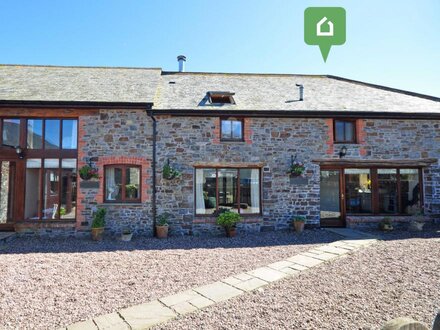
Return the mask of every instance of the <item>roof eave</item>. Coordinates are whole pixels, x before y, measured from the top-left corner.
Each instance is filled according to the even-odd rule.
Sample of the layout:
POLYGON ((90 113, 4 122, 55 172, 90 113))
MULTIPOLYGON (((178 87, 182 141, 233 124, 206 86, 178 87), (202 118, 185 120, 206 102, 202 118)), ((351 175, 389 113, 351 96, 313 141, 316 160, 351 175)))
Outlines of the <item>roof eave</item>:
POLYGON ((154 104, 153 102, 117 102, 95 101, 53 101, 31 100, 0 100, 0 107, 9 107, 14 108, 18 107, 39 108, 88 108, 86 109, 93 108, 120 109, 139 109, 148 110, 152 108, 154 104))
POLYGON ((378 119, 416 119, 420 120, 433 119, 440 119, 440 113, 422 112, 390 112, 368 111, 362 111, 352 110, 348 111, 320 110, 224 110, 226 109, 220 110, 214 109, 210 110, 188 109, 152 109, 155 115, 187 116, 204 117, 233 116, 258 117, 271 118, 355 118, 378 119))

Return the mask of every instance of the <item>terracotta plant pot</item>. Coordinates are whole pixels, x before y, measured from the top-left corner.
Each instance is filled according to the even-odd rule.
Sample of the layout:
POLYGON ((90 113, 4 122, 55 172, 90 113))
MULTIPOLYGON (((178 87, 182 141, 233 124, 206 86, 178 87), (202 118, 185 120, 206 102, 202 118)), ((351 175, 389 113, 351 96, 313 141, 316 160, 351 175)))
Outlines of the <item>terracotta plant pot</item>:
POLYGON ((294 224, 295 232, 299 234, 303 232, 304 230, 305 222, 303 221, 294 221, 294 224))
POLYGON ((131 241, 133 234, 134 233, 122 233, 121 237, 121 241, 127 242, 131 241))
POLYGON ((168 236, 168 225, 164 226, 156 226, 156 230, 157 238, 167 238, 168 236))
POLYGON ((228 237, 235 237, 236 235, 236 228, 234 227, 230 227, 232 228, 225 228, 227 238, 228 237))
POLYGON ((102 228, 92 228, 91 230, 92 240, 97 241, 98 241, 102 240, 104 231, 104 227, 100 227, 102 228))

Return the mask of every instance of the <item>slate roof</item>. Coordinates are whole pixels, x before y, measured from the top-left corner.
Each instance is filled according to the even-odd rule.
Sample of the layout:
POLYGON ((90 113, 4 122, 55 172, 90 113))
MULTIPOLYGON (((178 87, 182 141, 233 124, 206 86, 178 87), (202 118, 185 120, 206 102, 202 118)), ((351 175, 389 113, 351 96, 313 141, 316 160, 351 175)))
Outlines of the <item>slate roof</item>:
POLYGON ((0 65, 0 100, 41 101, 68 101, 91 102, 152 102, 160 79, 161 69, 137 68, 112 68, 90 67, 70 67, 38 66, 0 65))
POLYGON ((236 110, 269 111, 353 111, 405 113, 431 113, 440 114, 440 98, 432 97, 354 81, 338 77, 322 75, 256 74, 165 72, 158 68, 76 67, 9 65, 0 65, 0 101, 39 101, 139 103, 154 102, 153 109, 164 110, 223 110, 232 111, 236 110), (219 106, 210 105, 207 101, 208 91, 221 91, 234 93, 235 104, 219 106), (302 84, 304 88, 304 101, 298 101, 299 92, 296 84, 302 84))
POLYGON ((314 111, 318 110, 343 111, 413 112, 421 112, 440 113, 440 98, 426 98, 422 95, 406 92, 413 95, 404 94, 403 92, 337 77, 321 75, 230 74, 214 73, 181 73, 163 72, 162 77, 154 103, 154 109, 187 109, 244 110, 299 110, 314 111), (210 91, 222 91, 235 93, 234 98, 236 104, 226 104, 220 107, 211 105, 206 100, 206 93, 210 91), (302 84, 304 88, 304 101, 298 101, 299 93, 297 84, 302 84))

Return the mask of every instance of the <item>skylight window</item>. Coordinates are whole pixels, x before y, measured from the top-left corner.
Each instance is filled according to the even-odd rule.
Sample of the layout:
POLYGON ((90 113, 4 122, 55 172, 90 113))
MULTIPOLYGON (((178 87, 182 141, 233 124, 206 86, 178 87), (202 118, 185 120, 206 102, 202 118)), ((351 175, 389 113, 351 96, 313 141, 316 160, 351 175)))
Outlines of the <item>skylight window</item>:
POLYGON ((208 92, 209 102, 214 105, 232 104, 236 104, 235 103, 233 96, 236 93, 226 92, 208 92))

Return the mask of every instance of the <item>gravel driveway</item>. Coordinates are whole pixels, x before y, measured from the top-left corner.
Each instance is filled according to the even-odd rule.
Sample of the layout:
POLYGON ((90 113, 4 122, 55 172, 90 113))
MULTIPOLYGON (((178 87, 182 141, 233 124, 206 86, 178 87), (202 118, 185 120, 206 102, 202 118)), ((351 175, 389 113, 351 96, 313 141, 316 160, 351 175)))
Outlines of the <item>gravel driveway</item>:
POLYGON ((305 231, 300 237, 291 232, 281 232, 263 233, 237 237, 232 239, 183 237, 164 240, 152 239, 137 239, 129 243, 121 242, 109 239, 99 243, 93 242, 85 238, 51 239, 19 238, 0 247, 0 329, 47 329, 54 328, 151 300, 196 286, 210 283, 237 273, 250 270, 294 255, 318 245, 339 239, 339 237, 322 230, 305 231))
POLYGON ((382 236, 386 240, 348 256, 315 268, 296 277, 286 279, 266 287, 263 291, 250 293, 170 322, 156 329, 378 329, 388 320, 401 316, 407 316, 426 323, 431 324, 437 310, 440 306, 440 227, 435 227, 430 232, 420 233, 395 232, 382 236))

